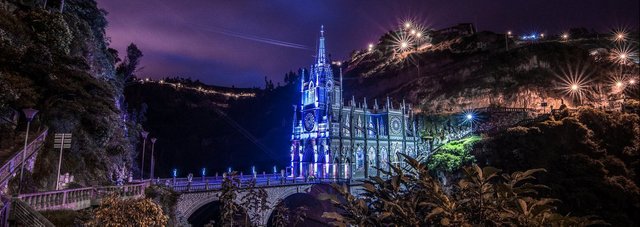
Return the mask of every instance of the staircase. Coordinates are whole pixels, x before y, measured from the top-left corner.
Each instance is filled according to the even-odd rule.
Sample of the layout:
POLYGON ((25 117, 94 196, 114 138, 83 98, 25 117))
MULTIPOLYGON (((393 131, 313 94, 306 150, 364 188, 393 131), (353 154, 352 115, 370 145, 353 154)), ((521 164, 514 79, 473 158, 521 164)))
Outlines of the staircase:
POLYGON ((37 137, 27 144, 26 148, 22 149, 11 156, 4 162, 0 168, 0 195, 5 194, 8 186, 10 179, 19 174, 20 167, 25 160, 26 162, 26 169, 30 169, 34 166, 28 164, 34 164, 37 156, 37 152, 43 147, 46 138, 48 134, 48 129, 46 128, 36 136, 37 137), (23 161, 23 152, 25 158, 23 161))
POLYGON ((32 208, 27 204, 19 199, 13 198, 0 197, 2 202, 0 210, 0 227, 11 226, 23 226, 46 227, 54 227, 54 225, 48 220, 38 212, 32 208))

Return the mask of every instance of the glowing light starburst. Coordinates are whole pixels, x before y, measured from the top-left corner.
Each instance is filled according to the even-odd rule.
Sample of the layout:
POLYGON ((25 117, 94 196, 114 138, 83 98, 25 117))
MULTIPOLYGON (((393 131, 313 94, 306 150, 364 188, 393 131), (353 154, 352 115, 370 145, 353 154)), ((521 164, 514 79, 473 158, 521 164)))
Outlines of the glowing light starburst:
POLYGON ((404 25, 403 25, 405 29, 409 29, 411 27, 412 23, 409 21, 404 22, 404 25))
POLYGON ((555 88, 565 95, 570 96, 573 100, 577 100, 581 103, 584 98, 590 93, 590 87, 591 79, 589 79, 594 70, 589 70, 589 67, 580 64, 570 65, 568 62, 566 67, 560 69, 560 72, 553 72, 558 79, 559 84, 555 88))
POLYGON ((623 28, 619 28, 617 29, 613 29, 611 33, 612 33, 612 39, 616 42, 623 42, 627 41, 628 37, 628 34, 627 29, 623 28))
POLYGON ((476 111, 472 109, 467 109, 469 110, 465 110, 461 113, 460 117, 462 121, 461 121, 460 125, 464 124, 468 124, 470 125, 470 129, 473 130, 473 125, 478 123, 479 121, 480 116, 479 115, 476 111))
POLYGON ((637 58, 637 52, 635 48, 633 46, 629 45, 618 45, 612 49, 609 58, 610 61, 615 63, 617 64, 626 65, 633 62, 633 59, 637 58))
POLYGON ((615 73, 615 74, 610 76, 609 78, 609 82, 611 85, 612 90, 615 94, 616 93, 623 91, 627 85, 627 81, 628 81, 625 76, 620 73, 615 73))
POLYGON ((396 53, 402 53, 407 51, 411 49, 410 47, 413 45, 414 41, 413 37, 402 32, 397 32, 393 38, 393 48, 396 53))

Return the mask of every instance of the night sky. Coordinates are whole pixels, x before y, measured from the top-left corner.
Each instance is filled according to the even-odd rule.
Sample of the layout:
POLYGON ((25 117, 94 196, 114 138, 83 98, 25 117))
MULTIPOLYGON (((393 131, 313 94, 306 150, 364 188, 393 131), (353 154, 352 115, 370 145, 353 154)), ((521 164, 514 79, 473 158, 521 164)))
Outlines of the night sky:
POLYGON ((573 27, 584 27, 606 32, 613 28, 638 28, 640 6, 637 0, 493 0, 489 1, 465 0, 434 1, 428 0, 397 1, 293 0, 246 1, 176 0, 132 1, 128 0, 97 0, 100 7, 107 10, 109 23, 107 34, 111 39, 111 46, 124 55, 126 46, 131 42, 136 43, 143 52, 142 69, 137 75, 144 77, 159 78, 170 76, 190 77, 210 84, 241 87, 264 86, 264 76, 276 82, 282 81, 284 74, 289 71, 308 66, 312 63, 320 25, 324 23, 328 52, 337 60, 346 58, 353 49, 365 49, 367 44, 376 41, 381 34, 394 28, 405 18, 412 18, 424 25, 437 29, 463 22, 473 22, 479 30, 502 32, 510 29, 516 34, 535 32, 558 33, 573 27))

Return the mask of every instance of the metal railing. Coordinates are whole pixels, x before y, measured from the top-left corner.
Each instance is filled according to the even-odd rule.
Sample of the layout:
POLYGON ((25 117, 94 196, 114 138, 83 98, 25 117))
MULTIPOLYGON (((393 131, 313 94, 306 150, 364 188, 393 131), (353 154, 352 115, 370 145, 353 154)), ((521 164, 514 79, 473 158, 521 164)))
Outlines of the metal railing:
POLYGON ((47 135, 48 135, 48 130, 46 127, 40 134, 27 145, 26 149, 22 149, 11 156, 0 168, 0 188, 4 188, 8 183, 9 180, 19 171, 23 161, 23 153, 26 152, 24 156, 25 160, 29 160, 33 154, 35 154, 43 145, 47 135))
POLYGON ((538 111, 536 109, 528 108, 520 108, 500 107, 481 107, 483 108, 479 108, 473 109, 473 111, 478 112, 534 112, 538 111))

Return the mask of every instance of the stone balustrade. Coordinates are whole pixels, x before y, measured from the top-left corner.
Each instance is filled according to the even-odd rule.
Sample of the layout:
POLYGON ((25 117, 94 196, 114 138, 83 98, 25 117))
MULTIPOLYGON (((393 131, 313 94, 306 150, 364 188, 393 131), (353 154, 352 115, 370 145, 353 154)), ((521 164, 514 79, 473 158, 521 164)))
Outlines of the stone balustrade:
MULTIPOLYGON (((255 187, 267 187, 287 185, 303 185, 319 183, 327 183, 348 181, 350 179, 328 178, 306 178, 282 177, 278 174, 259 174, 254 177, 253 175, 235 176, 237 183, 236 187, 241 188, 245 188, 249 187, 251 181, 255 181, 255 187)), ((157 184, 167 186, 178 192, 190 192, 213 191, 221 189, 223 178, 221 177, 194 178, 190 183, 186 178, 179 178, 173 179, 171 178, 161 179, 155 182, 157 184)))
POLYGON ((151 183, 147 181, 129 185, 117 186, 93 187, 52 191, 18 195, 17 197, 33 208, 38 211, 47 210, 54 210, 65 209, 78 210, 88 208, 93 205, 97 205, 102 198, 114 193, 120 197, 125 198, 139 197, 144 196, 144 191, 151 183))

